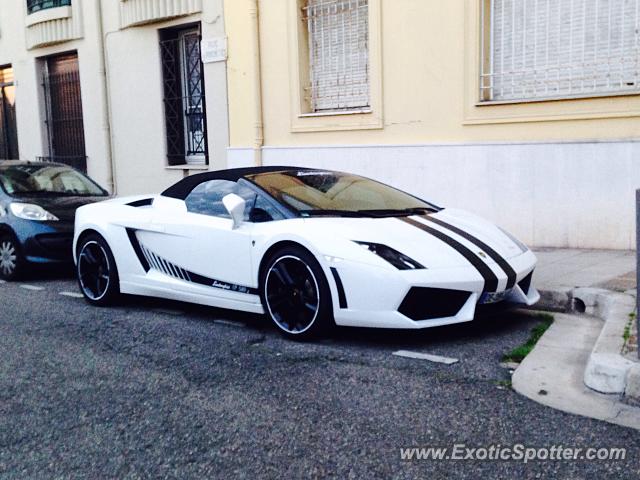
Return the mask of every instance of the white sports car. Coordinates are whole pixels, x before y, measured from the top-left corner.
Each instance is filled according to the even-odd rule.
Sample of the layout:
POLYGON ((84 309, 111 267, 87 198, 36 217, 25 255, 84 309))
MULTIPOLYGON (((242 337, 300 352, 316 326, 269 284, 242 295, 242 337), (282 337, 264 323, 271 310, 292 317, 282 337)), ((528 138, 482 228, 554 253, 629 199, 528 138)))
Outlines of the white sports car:
POLYGON ((477 305, 504 301, 532 306, 540 297, 531 282, 536 259, 533 253, 515 238, 485 220, 459 210, 444 209, 376 181, 347 173, 290 167, 257 167, 209 172, 186 177, 159 195, 118 198, 78 208, 75 221, 74 254, 80 288, 88 302, 98 305, 110 304, 119 293, 152 296, 268 315, 282 333, 292 338, 309 338, 331 325, 415 329, 473 320, 477 305))

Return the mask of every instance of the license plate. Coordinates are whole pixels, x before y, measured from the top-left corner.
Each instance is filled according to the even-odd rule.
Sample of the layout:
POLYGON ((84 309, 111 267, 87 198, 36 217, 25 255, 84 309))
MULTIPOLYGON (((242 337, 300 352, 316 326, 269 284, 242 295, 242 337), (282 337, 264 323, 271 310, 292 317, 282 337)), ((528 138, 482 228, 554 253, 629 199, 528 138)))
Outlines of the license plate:
POLYGON ((481 304, 491 304, 500 302, 506 299, 507 296, 511 293, 511 289, 499 292, 486 292, 482 294, 478 303, 481 304))

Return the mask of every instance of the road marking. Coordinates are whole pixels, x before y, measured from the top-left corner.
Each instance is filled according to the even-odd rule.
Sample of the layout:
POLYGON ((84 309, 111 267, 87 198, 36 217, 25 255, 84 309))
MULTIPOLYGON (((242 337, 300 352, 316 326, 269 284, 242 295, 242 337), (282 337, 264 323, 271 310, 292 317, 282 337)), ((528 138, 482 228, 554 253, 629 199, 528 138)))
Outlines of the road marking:
POLYGON ((84 298, 84 296, 80 293, 76 292, 62 291, 58 293, 60 294, 59 295, 68 297, 77 298, 84 298))
POLYGON ((214 323, 218 323, 224 325, 230 326, 238 328, 245 328, 246 326, 244 323, 235 321, 221 319, 218 319, 214 320, 214 323))
POLYGON ((21 284, 20 287, 27 290, 34 291, 41 291, 45 289, 44 287, 26 284, 21 284))
POLYGON ((446 364, 449 365, 459 362, 459 359, 424 353, 408 351, 404 350, 400 350, 392 353, 394 355, 407 358, 426 360, 433 362, 446 364))

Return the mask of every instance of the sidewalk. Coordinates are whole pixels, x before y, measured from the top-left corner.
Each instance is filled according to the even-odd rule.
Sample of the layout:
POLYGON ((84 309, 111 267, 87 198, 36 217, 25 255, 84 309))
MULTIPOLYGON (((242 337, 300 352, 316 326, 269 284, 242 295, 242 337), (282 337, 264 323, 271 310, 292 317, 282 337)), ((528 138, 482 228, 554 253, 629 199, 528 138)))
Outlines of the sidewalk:
MULTIPOLYGON (((539 261, 535 276, 535 283, 537 288, 543 292, 543 304, 546 297, 568 292, 576 288, 593 288, 622 293, 626 293, 636 296, 636 251, 604 250, 593 250, 542 248, 534 251, 539 261)), ((635 321, 630 331, 630 338, 624 348, 623 354, 627 358, 638 361, 637 323, 635 321)))
POLYGON ((534 250, 539 262, 534 277, 534 284, 541 293, 541 301, 536 307, 555 311, 555 322, 512 375, 512 386, 517 392, 537 402, 563 411, 640 429, 640 366, 635 345, 636 321, 629 314, 635 311, 636 261, 635 251, 559 249, 545 248, 534 250))
POLYGON ((601 288, 614 291, 623 292, 636 288, 636 260, 635 251, 598 250, 558 249, 544 248, 534 250, 539 262, 535 275, 535 285, 540 290, 555 290, 564 288, 587 287, 601 288))

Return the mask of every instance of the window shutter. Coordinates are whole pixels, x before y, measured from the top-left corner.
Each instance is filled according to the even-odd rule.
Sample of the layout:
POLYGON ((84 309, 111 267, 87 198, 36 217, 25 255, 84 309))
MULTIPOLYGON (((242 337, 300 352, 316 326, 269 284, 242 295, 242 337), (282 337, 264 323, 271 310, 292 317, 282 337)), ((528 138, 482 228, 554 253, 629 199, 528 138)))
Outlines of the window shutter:
POLYGON ((368 46, 368 0, 309 0, 306 9, 309 43, 309 56, 310 78, 309 97, 312 112, 359 109, 369 107, 369 69, 368 46))
POLYGON ((565 97, 640 91, 640 0, 491 0, 490 13, 490 45, 484 50, 490 57, 484 64, 490 70, 483 72, 481 86, 483 99, 510 100, 565 97))

